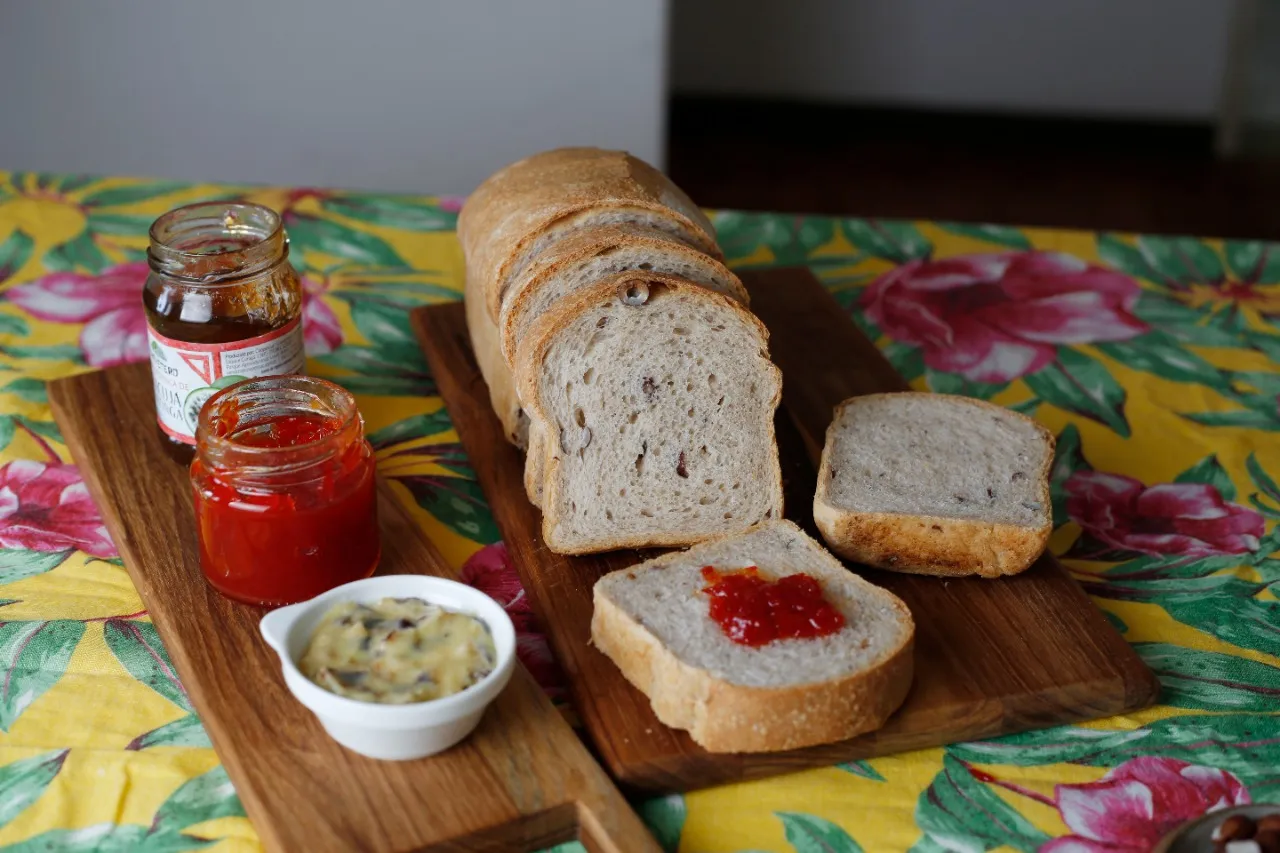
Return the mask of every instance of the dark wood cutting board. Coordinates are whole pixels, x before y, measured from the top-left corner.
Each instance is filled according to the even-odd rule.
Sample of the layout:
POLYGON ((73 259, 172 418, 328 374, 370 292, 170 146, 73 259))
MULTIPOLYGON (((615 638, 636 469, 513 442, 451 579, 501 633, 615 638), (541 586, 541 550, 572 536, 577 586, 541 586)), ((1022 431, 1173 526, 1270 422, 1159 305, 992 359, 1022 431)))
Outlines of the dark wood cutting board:
MULTIPOLYGON (((1118 714, 1151 705, 1158 696, 1159 682, 1053 556, 1046 555, 1024 574, 1001 580, 927 578, 849 566, 869 580, 893 591, 907 603, 916 619, 916 678, 906 702, 882 730, 844 742, 780 753, 730 755, 709 753, 656 719, 645 696, 630 685, 608 659, 589 644, 593 582, 603 574, 651 555, 634 551, 571 558, 549 552, 541 539, 541 513, 526 500, 522 484, 523 454, 505 442, 469 345, 462 304, 416 309, 412 321, 447 406, 535 610, 568 677, 572 699, 608 770, 623 786, 648 792, 679 791, 1118 714)), ((814 534, 811 510, 818 461, 834 405, 849 396, 907 389, 905 382, 806 268, 743 273, 755 312, 770 330, 770 352, 783 373, 783 404, 777 420, 788 516, 814 534)))
MULTIPOLYGON (((436 756, 408 762, 378 762, 345 750, 327 736, 314 716, 293 698, 283 682, 279 659, 260 637, 257 624, 265 610, 232 602, 208 587, 199 570, 188 470, 165 456, 157 436, 149 365, 141 363, 50 382, 48 392, 56 419, 158 631, 263 843, 271 851, 339 851, 536 850, 576 837, 594 851, 659 851, 639 819, 522 666, 487 711, 478 729, 460 745, 436 756)), ((456 575, 381 480, 378 507, 384 547, 379 574, 456 575)))

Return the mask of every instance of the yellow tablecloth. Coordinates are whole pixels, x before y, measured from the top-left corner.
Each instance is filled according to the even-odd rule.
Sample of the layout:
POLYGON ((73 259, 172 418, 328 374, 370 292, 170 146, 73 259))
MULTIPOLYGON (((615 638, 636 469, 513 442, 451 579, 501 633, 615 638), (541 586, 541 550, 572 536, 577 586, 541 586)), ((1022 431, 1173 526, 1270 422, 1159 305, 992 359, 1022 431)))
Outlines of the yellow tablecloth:
MULTIPOLYGON (((1115 624, 1163 679, 1163 705, 1129 717, 863 762, 642 803, 641 811, 670 850, 689 851, 1017 850, 1141 851, 1179 821, 1225 804, 1280 799, 1280 619, 1271 584, 1280 576, 1275 519, 1280 517, 1280 368, 1280 248, 1264 244, 923 222, 909 223, 721 212, 713 217, 734 266, 809 263, 916 387, 983 397, 1034 415, 1059 437, 1052 492, 1058 527, 1051 542, 1115 624)), ((384 473, 449 559, 507 602, 520 597, 496 541, 499 537, 406 323, 405 307, 460 298, 463 265, 452 231, 457 199, 217 186, 67 175, 0 173, 0 730, 0 850, 247 851, 259 846, 51 419, 43 383, 71 373, 147 357, 140 299, 147 226, 164 209, 203 198, 247 198, 283 212, 305 286, 309 368, 356 391, 384 473)), ((534 641, 528 660, 549 683, 555 678, 534 641)))

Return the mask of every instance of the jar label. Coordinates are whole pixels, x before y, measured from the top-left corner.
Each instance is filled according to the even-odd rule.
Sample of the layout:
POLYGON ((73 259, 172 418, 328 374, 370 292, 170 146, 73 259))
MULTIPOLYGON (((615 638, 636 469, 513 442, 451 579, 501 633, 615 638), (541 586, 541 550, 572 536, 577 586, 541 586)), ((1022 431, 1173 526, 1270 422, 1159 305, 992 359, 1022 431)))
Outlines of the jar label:
POLYGON ((169 437, 193 445, 198 416, 204 403, 219 390, 242 380, 267 376, 304 373, 305 367, 304 342, 300 317, 295 317, 290 323, 265 335, 227 343, 204 344, 181 341, 164 337, 148 326, 150 356, 158 421, 161 428, 169 437))

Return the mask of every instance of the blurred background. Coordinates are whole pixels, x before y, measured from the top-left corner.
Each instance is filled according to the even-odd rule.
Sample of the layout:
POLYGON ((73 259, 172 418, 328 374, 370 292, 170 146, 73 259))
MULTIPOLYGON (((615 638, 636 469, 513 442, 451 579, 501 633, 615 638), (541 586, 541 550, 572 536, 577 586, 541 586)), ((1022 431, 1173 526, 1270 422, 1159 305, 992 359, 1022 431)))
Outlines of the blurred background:
POLYGON ((543 148, 575 143, 625 148, 666 169, 699 203, 709 207, 952 219, 1278 238, 1280 225, 1280 0, 615 0, 256 0, 186 3, 146 0, 87 3, 0 1, 0 168, 454 194, 464 194, 500 165, 543 148))

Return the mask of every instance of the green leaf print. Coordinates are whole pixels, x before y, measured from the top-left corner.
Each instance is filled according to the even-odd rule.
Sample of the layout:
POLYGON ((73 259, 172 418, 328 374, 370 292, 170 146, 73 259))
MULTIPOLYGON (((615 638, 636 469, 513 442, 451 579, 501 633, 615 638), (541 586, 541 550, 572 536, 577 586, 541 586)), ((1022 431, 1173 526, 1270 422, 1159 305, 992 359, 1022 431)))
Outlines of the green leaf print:
POLYGON ((665 853, 677 853, 687 813, 686 806, 683 796, 679 794, 672 794, 667 796, 651 799, 641 803, 636 811, 648 827, 665 853))
POLYGON ((76 237, 69 241, 47 251, 43 257, 43 265, 51 271, 83 270, 92 273, 98 273, 111 263, 109 259, 96 244, 90 231, 84 230, 76 237))
POLYGON ((907 382, 911 382, 925 374, 926 370, 923 359, 923 352, 921 348, 900 342, 891 342, 882 348, 882 352, 894 368, 907 382))
POLYGON ((172 181, 153 181, 136 184, 132 184, 93 191, 81 197, 81 204, 91 207, 106 207, 136 204, 189 188, 189 184, 172 181))
POLYGON ((384 350, 402 348, 417 351, 417 342, 409 324, 409 316, 404 307, 375 301, 362 300, 351 304, 351 314, 353 322, 369 344, 384 350))
POLYGON ((1262 467, 1258 461, 1255 454, 1251 452, 1246 460, 1246 468, 1252 481, 1261 491, 1265 495, 1280 503, 1280 486, 1275 481, 1262 467))
POLYGON ((1134 277, 1153 279, 1155 273, 1147 263, 1138 249, 1124 241, 1116 235, 1107 233, 1099 233, 1096 242, 1096 249, 1099 256, 1107 265, 1116 270, 1134 277))
POLYGON ((39 403, 47 403, 47 397, 44 380, 27 377, 20 377, 0 387, 0 393, 12 394, 30 402, 39 403))
POLYGON ((33 551, 24 549, 0 549, 0 585, 12 583, 47 572, 59 566, 74 552, 70 549, 54 552, 33 551))
POLYGON ((20 268, 24 265, 29 258, 34 245, 33 238, 20 229, 15 229, 4 242, 0 244, 0 284, 8 279, 20 268))
POLYGON ((69 660, 84 633, 85 624, 78 620, 50 620, 46 621, 16 621, 0 623, 0 670, 5 673, 0 685, 0 731, 8 732, 27 707, 56 684, 63 675, 69 660))
POLYGON ((1280 282, 1280 248, 1276 244, 1257 241, 1235 241, 1229 240, 1224 242, 1224 255, 1228 266, 1236 278, 1243 282, 1268 284, 1280 282))
POLYGON ((1060 347, 1058 351, 1058 361, 1023 378, 1027 385, 1042 401, 1069 412, 1079 414, 1104 424, 1122 437, 1129 438, 1131 431, 1124 414, 1125 391, 1100 362, 1075 349, 1060 347))
POLYGON ((456 477, 445 477, 421 475, 409 475, 392 478, 408 489, 420 507, 451 529, 467 538, 482 544, 488 544, 498 541, 501 536, 490 514, 481 489, 475 481, 456 477))
MULTIPOLYGON (((147 234, 156 217, 150 214, 126 214, 91 212, 87 218, 86 224, 89 231, 96 234, 103 234, 116 236, 133 237, 147 234)), ((146 258, 144 253, 140 259, 146 258)))
POLYGON ((814 815, 794 812, 776 812, 775 814, 782 822, 786 839, 797 853, 862 853, 862 848, 844 829, 825 819, 814 815))
POLYGON ((729 262, 740 261, 751 256, 763 248, 768 249, 773 258, 768 263, 775 265, 795 265, 804 263, 811 252, 830 241, 835 233, 833 220, 822 217, 803 217, 775 214, 724 211, 716 213, 714 220, 718 241, 729 262))
POLYGON ((48 752, 8 764, 0 768, 0 827, 7 825, 40 797, 61 769, 69 750, 48 752))
POLYGON ((1218 411, 1195 413, 1182 413, 1182 417, 1195 423, 1211 427, 1230 427, 1273 431, 1280 430, 1280 420, 1276 413, 1252 409, 1242 409, 1240 410, 1218 411))
POLYGON ((328 376, 329 379, 356 395, 416 397, 433 396, 436 392, 436 387, 430 377, 420 376, 395 377, 391 376, 349 376, 328 376))
MULTIPOLYGON (((12 335, 16 337, 27 336, 30 332, 30 328, 26 320, 20 317, 10 315, 0 314, 0 335, 12 335)), ((3 281, 3 277, 0 277, 0 281, 3 281)))
POLYGON ((943 760, 943 767, 931 784, 920 796, 915 811, 916 823, 925 834, 945 849, 985 851, 1004 846, 1032 853, 1051 839, 1034 826, 975 777, 969 767, 948 753, 943 760))
MULTIPOLYGON (((45 832, 23 841, 0 848, 5 853, 142 853, 147 829, 139 825, 102 823, 91 826, 75 829, 57 829, 45 832)), ((197 845, 179 849, 197 849, 201 845, 192 840, 197 845)), ((161 852, 145 848, 151 853, 161 852)))
POLYGON ((870 765, 869 761, 853 761, 835 765, 836 768, 850 773, 853 775, 872 780, 881 782, 886 781, 884 777, 870 765))
POLYGON ((1280 701, 1280 668, 1232 655, 1187 648, 1165 643, 1150 642, 1134 644, 1134 648, 1160 679, 1163 687, 1161 702, 1177 707, 1210 710, 1242 710, 1258 712, 1273 712, 1280 701))
POLYGON ((439 434, 453 428, 446 409, 442 407, 433 413, 418 415, 403 419, 369 434, 367 438, 375 449, 382 449, 397 444, 439 434))
POLYGON ((934 393, 952 394, 988 400, 1008 387, 1008 383, 984 383, 970 380, 959 374, 942 372, 926 369, 927 380, 930 388, 934 393))
POLYGON ((0 352, 19 359, 60 360, 66 360, 82 366, 86 363, 82 352, 78 346, 72 345, 33 345, 31 346, 0 346, 0 352))
POLYGON ((134 739, 126 748, 130 750, 141 750, 158 746, 208 748, 212 745, 207 733, 197 716, 193 713, 175 721, 156 728, 134 739))
POLYGON ((1234 501, 1236 497, 1236 489, 1225 469, 1219 461, 1216 454, 1211 454, 1176 476, 1173 482, 1180 483, 1196 483, 1214 486, 1227 501, 1234 501))
POLYGON ((1145 372, 1177 382, 1193 383, 1217 387, 1224 385, 1224 377, 1222 371, 1186 348, 1172 336, 1162 331, 1151 331, 1124 342, 1100 343, 1095 345, 1099 351, 1128 368, 1145 372))
POLYGON ((1031 250, 1033 246, 1025 234, 1016 227, 991 224, 977 224, 953 222, 939 222, 935 224, 944 230, 963 236, 1019 250, 1031 250))
POLYGON ((193 711, 189 698, 181 683, 155 628, 151 623, 127 619, 111 618, 104 625, 104 637, 113 654, 123 667, 136 679, 187 712, 193 711))
MULTIPOLYGON (((1248 593, 1233 595, 1226 589, 1219 593, 1199 597, 1157 601, 1176 620, 1210 634, 1227 643, 1271 655, 1280 654, 1280 602, 1253 598, 1248 593)), ((1280 699, 1272 698, 1273 702, 1280 704, 1280 699)), ((1274 686, 1280 687, 1280 678, 1274 686)))
POLYGON ((307 214, 293 213, 286 217, 285 227, 292 247, 303 252, 319 252, 363 264, 384 267, 406 267, 405 262, 389 244, 376 235, 354 229, 337 222, 307 214))
POLYGON ((1065 523, 1069 518, 1066 508, 1066 483, 1075 472, 1093 470, 1083 455, 1082 444, 1078 429, 1074 424, 1068 424, 1057 437, 1055 444, 1055 455, 1053 465, 1050 471, 1050 488, 1053 505, 1055 527, 1065 523))
POLYGON ((846 238, 858 249, 870 255, 902 264, 912 260, 926 259, 934 248, 926 237, 910 222, 868 219, 850 219, 841 221, 841 228, 846 238))
POLYGON ((1280 778, 1274 771, 1280 764, 1280 741, 1273 724, 1275 717, 1249 713, 1206 715, 1197 714, 1164 718, 1134 730, 1097 730, 1067 726, 1013 735, 983 742, 954 744, 947 750, 961 760, 991 765, 1038 766, 1068 763, 1099 767, 1113 767, 1139 755, 1163 756, 1206 766, 1231 769, 1252 790, 1254 801, 1268 800, 1263 788, 1280 794, 1280 778))
POLYGON ((1191 307, 1175 298, 1144 289, 1139 296, 1133 312, 1138 318, 1151 327, 1159 329, 1181 343, 1200 346, 1238 348, 1245 344, 1239 334, 1211 324, 1211 317, 1209 312, 1191 307))
POLYGON ((152 825, 151 834, 156 835, 172 834, 189 826, 220 818, 246 815, 244 809, 223 767, 219 766, 181 785, 158 809, 152 825))
POLYGON ((324 210, 360 221, 404 230, 424 232, 454 230, 458 216, 422 199, 381 195, 340 195, 322 198, 320 205, 324 210))
POLYGON ((1215 252, 1199 240, 1187 237, 1170 237, 1142 236, 1137 238, 1137 249, 1148 266, 1160 274, 1164 279, 1180 282, 1194 282, 1211 283, 1220 281, 1226 277, 1221 261, 1215 252))

